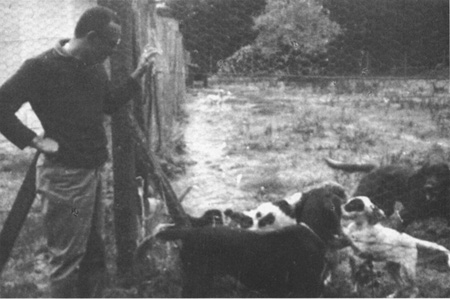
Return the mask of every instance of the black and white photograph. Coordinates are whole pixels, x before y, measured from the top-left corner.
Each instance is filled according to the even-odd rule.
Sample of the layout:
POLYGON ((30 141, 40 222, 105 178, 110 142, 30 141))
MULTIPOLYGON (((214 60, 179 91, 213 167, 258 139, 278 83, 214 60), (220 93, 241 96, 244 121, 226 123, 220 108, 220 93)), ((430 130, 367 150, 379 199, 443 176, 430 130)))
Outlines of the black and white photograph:
POLYGON ((0 0, 0 259, 0 298, 450 298, 450 139, 449 0, 0 0))

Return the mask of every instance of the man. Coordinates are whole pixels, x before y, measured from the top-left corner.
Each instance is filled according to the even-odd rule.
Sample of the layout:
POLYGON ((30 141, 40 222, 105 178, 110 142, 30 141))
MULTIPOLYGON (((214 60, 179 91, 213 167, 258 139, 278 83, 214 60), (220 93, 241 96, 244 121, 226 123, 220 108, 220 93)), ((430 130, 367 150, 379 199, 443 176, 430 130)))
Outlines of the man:
POLYGON ((76 26, 73 39, 61 41, 52 49, 24 62, 22 66, 0 89, 0 133, 21 149, 29 146, 37 149, 41 154, 37 163, 37 193, 47 204, 44 222, 51 256, 50 263, 50 291, 52 297, 101 297, 102 285, 106 271, 104 246, 101 233, 102 221, 100 216, 101 184, 100 172, 107 158, 107 141, 103 121, 103 113, 112 113, 122 106, 140 91, 138 79, 142 77, 158 51, 152 50, 141 58, 136 69, 122 86, 112 89, 105 70, 102 64, 113 52, 120 41, 121 25, 116 13, 104 7, 96 7, 86 11, 79 20, 76 26), (45 132, 44 136, 38 136, 15 116, 15 112, 26 102, 29 102, 41 122, 45 132))

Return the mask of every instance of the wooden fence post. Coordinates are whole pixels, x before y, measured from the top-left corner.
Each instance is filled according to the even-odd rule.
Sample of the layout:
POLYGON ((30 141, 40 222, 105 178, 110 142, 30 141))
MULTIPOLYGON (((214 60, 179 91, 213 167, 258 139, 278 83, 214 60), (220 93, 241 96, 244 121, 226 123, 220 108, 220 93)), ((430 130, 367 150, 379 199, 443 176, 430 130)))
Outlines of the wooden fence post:
MULTIPOLYGON (((132 112, 132 102, 113 115, 111 124, 112 129, 114 192, 114 220, 117 251, 117 260, 116 260, 118 272, 120 278, 126 278, 131 274, 133 266, 133 257, 137 246, 138 234, 138 224, 136 215, 137 195, 135 180, 135 144, 133 140, 126 129, 127 125, 128 114, 132 112)), ((133 68, 133 30, 133 14, 131 1, 113 0, 98 0, 98 4, 112 9, 117 12, 122 22, 122 41, 114 55, 110 58, 111 68, 111 80, 114 86, 122 83, 127 79, 133 68)))

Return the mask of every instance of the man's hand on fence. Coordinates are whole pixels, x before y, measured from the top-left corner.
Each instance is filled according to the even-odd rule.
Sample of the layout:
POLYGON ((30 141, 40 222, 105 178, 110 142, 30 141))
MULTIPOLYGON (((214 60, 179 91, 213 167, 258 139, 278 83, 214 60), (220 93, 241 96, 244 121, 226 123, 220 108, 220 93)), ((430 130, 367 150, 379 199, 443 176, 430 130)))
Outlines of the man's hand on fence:
POLYGON ((153 65, 156 56, 162 54, 162 50, 150 46, 146 46, 139 60, 139 61, 138 65, 136 69, 131 75, 134 79, 140 79, 145 73, 150 66, 153 65))

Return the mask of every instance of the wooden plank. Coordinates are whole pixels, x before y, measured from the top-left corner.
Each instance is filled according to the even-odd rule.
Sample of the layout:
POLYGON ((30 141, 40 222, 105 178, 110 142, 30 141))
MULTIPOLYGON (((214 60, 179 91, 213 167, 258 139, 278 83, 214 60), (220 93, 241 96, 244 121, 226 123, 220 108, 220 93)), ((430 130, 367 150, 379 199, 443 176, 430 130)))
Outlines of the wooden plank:
POLYGON ((17 238, 33 203, 36 195, 36 163, 40 153, 36 153, 30 165, 23 182, 17 194, 16 198, 0 233, 0 275, 2 271, 8 260, 17 238))
POLYGON ((155 182, 159 192, 164 199, 167 205, 168 211, 176 225, 189 227, 191 225, 189 219, 177 197, 168 179, 165 175, 157 159, 152 152, 153 151, 147 149, 145 141, 146 137, 144 133, 131 113, 129 113, 128 116, 129 130, 130 134, 136 143, 136 148, 138 160, 142 164, 149 174, 149 177, 155 182))

